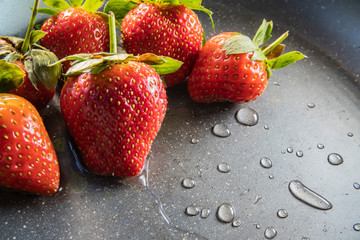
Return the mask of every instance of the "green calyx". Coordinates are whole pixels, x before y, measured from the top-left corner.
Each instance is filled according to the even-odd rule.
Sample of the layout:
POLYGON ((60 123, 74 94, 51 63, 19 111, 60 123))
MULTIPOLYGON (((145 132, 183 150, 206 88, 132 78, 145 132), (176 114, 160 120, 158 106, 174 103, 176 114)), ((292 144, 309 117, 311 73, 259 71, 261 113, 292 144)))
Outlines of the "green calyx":
POLYGON ((42 13, 50 15, 55 15, 62 11, 72 7, 76 7, 81 8, 89 12, 94 12, 98 10, 104 2, 106 0, 69 0, 69 4, 67 1, 63 0, 43 0, 43 3, 49 7, 50 8, 39 8, 39 12, 42 13))
POLYGON ((172 5, 183 5, 189 9, 202 11, 208 14, 210 18, 213 28, 214 30, 215 28, 214 22, 212 16, 213 12, 208 9, 207 9, 201 5, 202 1, 203 0, 109 0, 105 6, 103 11, 107 13, 111 11, 115 14, 117 22, 121 22, 122 20, 128 12, 137 6, 141 3, 151 3, 161 5, 171 4, 172 5))
POLYGON ((288 53, 281 55, 285 47, 286 46, 280 43, 287 38, 288 32, 283 34, 272 43, 267 46, 261 46, 264 44, 271 38, 271 34, 273 27, 272 21, 268 22, 264 19, 261 25, 254 36, 252 40, 248 37, 244 35, 240 34, 235 35, 225 40, 222 48, 226 53, 227 55, 234 54, 240 54, 244 53, 255 52, 250 60, 256 61, 256 60, 265 62, 268 78, 270 78, 271 74, 271 69, 277 69, 285 67, 289 65, 306 57, 306 56, 301 53, 297 51, 288 52, 288 53))

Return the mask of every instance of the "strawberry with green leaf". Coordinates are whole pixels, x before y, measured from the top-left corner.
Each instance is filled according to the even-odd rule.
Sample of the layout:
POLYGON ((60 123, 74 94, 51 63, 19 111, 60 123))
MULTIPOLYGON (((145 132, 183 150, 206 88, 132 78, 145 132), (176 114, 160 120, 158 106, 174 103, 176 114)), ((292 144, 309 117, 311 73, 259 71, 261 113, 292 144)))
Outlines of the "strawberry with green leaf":
POLYGON ((299 52, 295 51, 281 55, 285 46, 280 44, 288 35, 288 31, 271 44, 267 46, 261 46, 270 39, 273 24, 264 20, 254 37, 253 40, 246 36, 238 33, 229 32, 218 34, 207 41, 202 50, 195 64, 188 81, 188 90, 192 99, 197 102, 202 102, 206 103, 228 101, 240 103, 248 102, 256 99, 263 93, 268 83, 268 79, 271 75, 271 69, 277 69, 285 67, 295 62, 304 58, 305 56, 299 52))
MULTIPOLYGON (((39 9, 39 12, 54 15, 46 21, 40 29, 48 34, 40 40, 41 45, 49 49, 56 54, 59 59, 63 58, 70 55, 82 53, 86 53, 109 52, 109 34, 106 14, 96 11, 102 4, 105 0, 86 0, 85 2, 82 0, 69 0, 70 4, 63 0, 43 0, 43 2, 51 8, 43 8, 39 9)), ((64 73, 70 66, 70 62, 64 62, 63 67, 64 73)))
POLYGON ((8 188, 38 194, 50 195, 58 192, 60 177, 58 161, 51 141, 40 116, 35 107, 27 100, 19 96, 6 93, 0 93, 0 186, 8 188))
POLYGON ((60 95, 60 106, 65 122, 81 153, 85 164, 93 173, 101 175, 112 175, 120 177, 130 177, 138 175, 142 169, 151 146, 159 130, 167 109, 167 99, 164 85, 159 74, 168 74, 177 70, 181 67, 181 62, 167 57, 160 57, 150 53, 137 56, 126 54, 116 54, 116 41, 114 21, 112 17, 111 26, 111 53, 87 54, 80 54, 67 57, 60 61, 73 60, 73 64, 66 74, 67 78, 60 95))
POLYGON ((122 39, 126 52, 137 55, 147 53, 153 53, 159 55, 171 57, 183 62, 182 67, 174 73, 162 75, 168 87, 175 85, 183 81, 189 74, 201 49, 203 41, 203 29, 197 15, 191 10, 199 10, 205 12, 211 16, 212 12, 205 8, 201 4, 201 0, 151 0, 147 1, 133 0, 110 0, 105 7, 104 12, 113 11, 118 21, 122 23, 122 39))
POLYGON ((35 0, 32 14, 26 35, 24 39, 13 37, 0 36, 0 93, 12 93, 24 97, 39 109, 47 105, 49 101, 53 98, 58 80, 61 75, 61 65, 48 66, 49 63, 53 63, 58 61, 56 55, 35 43, 47 33, 38 30, 33 31, 39 4, 39 0, 35 0))

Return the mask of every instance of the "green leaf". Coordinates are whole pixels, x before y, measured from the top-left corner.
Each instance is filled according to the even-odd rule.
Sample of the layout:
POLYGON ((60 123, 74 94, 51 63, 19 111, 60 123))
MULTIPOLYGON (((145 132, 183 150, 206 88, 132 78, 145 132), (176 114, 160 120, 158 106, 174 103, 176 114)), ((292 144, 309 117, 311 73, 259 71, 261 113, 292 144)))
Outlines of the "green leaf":
POLYGON ((52 16, 57 14, 61 11, 59 10, 57 10, 49 8, 39 8, 38 11, 40 13, 50 15, 52 16))
POLYGON ((71 7, 65 0, 43 0, 43 3, 49 7, 54 9, 62 11, 67 9, 71 7))
POLYGON ((84 5, 83 3, 82 8, 90 12, 94 12, 98 10, 101 6, 105 0, 85 0, 84 5))
POLYGON ((232 36, 225 40, 223 45, 222 50, 226 51, 227 56, 228 55, 233 54, 237 54, 246 53, 254 51, 258 49, 258 46, 255 45, 250 38, 244 35, 239 34, 237 35, 232 36))
POLYGON ((25 60, 25 68, 28 74, 30 80, 34 87, 37 88, 39 82, 47 89, 52 89, 56 86, 59 79, 61 75, 61 65, 59 64, 53 65, 49 65, 58 61, 58 59, 55 54, 49 51, 45 51, 40 49, 32 49, 29 53, 25 60))
POLYGON ((89 60, 79 62, 75 64, 71 67, 68 70, 65 75, 68 77, 71 77, 79 75, 84 72, 89 71, 93 68, 98 66, 104 62, 104 60, 102 59, 87 59, 89 60))
POLYGON ((289 52, 276 58, 269 60, 266 61, 269 68, 274 69, 279 69, 287 66, 306 57, 306 56, 301 53, 297 51, 292 51, 294 52, 289 52))
POLYGON ((272 21, 268 22, 264 19, 261 25, 257 31, 253 39, 254 44, 258 46, 261 46, 271 38, 271 34, 273 26, 273 22, 272 21))
POLYGON ((22 56, 22 55, 17 52, 13 52, 9 54, 3 59, 5 60, 9 63, 11 63, 23 57, 22 56))
POLYGON ((34 30, 36 31, 32 31, 30 37, 30 46, 37 42, 38 41, 42 38, 48 33, 40 30, 34 30))
POLYGON ((69 0, 71 6, 76 7, 80 7, 82 4, 84 0, 69 0))
POLYGON ((163 56, 162 58, 164 61, 163 63, 159 64, 147 63, 145 60, 145 64, 146 63, 152 67, 157 73, 163 75, 172 73, 177 71, 182 66, 183 62, 176 60, 172 58, 163 56))
POLYGON ((24 80, 25 74, 21 69, 20 67, 14 64, 10 63, 9 63, 5 60, 0 60, 0 93, 6 93, 13 89, 17 88, 18 87, 22 84, 24 80))
POLYGON ((139 3, 135 1, 127 0, 109 0, 105 6, 104 8, 104 12, 106 13, 113 12, 117 21, 121 23, 126 14, 131 10, 136 7, 139 3))
POLYGON ((265 61, 267 58, 266 57, 261 50, 262 49, 259 49, 255 50, 253 55, 251 59, 253 61, 259 60, 260 61, 265 61))

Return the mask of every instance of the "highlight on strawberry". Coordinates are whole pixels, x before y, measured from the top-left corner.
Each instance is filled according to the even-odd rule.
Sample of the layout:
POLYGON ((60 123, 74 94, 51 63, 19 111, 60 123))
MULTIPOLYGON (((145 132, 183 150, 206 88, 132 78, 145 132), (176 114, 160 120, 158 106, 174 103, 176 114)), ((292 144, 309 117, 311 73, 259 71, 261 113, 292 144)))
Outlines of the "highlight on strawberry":
POLYGON ((89 170, 98 175, 109 175, 121 177, 130 177, 138 175, 142 170, 151 146, 161 126, 167 107, 167 99, 164 85, 159 74, 168 74, 178 70, 182 63, 168 57, 157 56, 150 53, 137 56, 126 54, 115 54, 117 50, 114 17, 111 13, 110 28, 110 53, 86 54, 79 54, 67 57, 59 61, 73 60, 72 66, 66 74, 67 79, 62 89, 60 97, 60 105, 63 116, 69 130, 83 157, 83 161, 89 170))
POLYGON ((0 93, 12 93, 24 97, 39 109, 45 107, 53 97, 55 93, 56 86, 61 75, 61 65, 56 65, 48 66, 49 63, 53 63, 59 61, 55 54, 35 43, 47 33, 37 30, 33 30, 39 5, 39 0, 35 0, 32 13, 26 35, 24 40, 16 37, 2 36, 0 38, 0 93))
POLYGON ((285 33, 269 45, 262 45, 271 38, 273 23, 264 20, 257 32, 252 40, 248 37, 239 33, 229 32, 222 33, 215 36, 208 40, 201 51, 188 80, 188 90, 191 97, 194 101, 207 103, 227 101, 241 103, 252 101, 259 97, 264 92, 271 74, 271 69, 277 69, 285 67, 305 57, 302 53, 295 51, 286 53, 281 55, 285 47, 281 42, 288 36, 288 32, 285 33))
POLYGON ((117 20, 122 23, 122 38, 124 47, 127 53, 137 55, 147 53, 153 53, 159 55, 168 56, 183 62, 182 67, 174 73, 162 75, 166 83, 167 88, 184 81, 189 74, 201 49, 203 43, 204 35, 203 29, 197 16, 193 10, 198 10, 206 12, 209 16, 214 26, 211 16, 212 12, 201 5, 202 0, 150 0, 146 1, 136 0, 109 0, 104 9, 105 12, 113 11, 117 20))
POLYGON ((59 167, 57 157, 51 141, 40 116, 35 107, 27 100, 19 96, 7 93, 0 93, 0 146, 1 150, 0 155, 0 186, 7 188, 38 194, 49 195, 56 193, 59 187, 60 177, 59 167))
MULTIPOLYGON (((105 1, 101 0, 69 0, 70 4, 64 0, 42 0, 50 8, 40 8, 39 12, 52 15, 42 26, 40 29, 48 34, 40 41, 41 45, 49 49, 56 54, 59 59, 75 54, 84 53, 109 52, 109 29, 107 21, 109 17, 105 14, 97 11, 105 1)), ((70 66, 70 62, 63 62, 63 70, 65 73, 70 66)))

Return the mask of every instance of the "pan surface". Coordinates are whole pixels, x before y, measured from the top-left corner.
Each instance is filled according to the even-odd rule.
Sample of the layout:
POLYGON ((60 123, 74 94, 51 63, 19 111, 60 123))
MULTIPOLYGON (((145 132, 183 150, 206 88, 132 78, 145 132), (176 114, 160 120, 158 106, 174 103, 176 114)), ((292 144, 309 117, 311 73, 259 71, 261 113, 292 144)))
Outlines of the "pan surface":
MULTIPOLYGON (((286 51, 298 50, 309 57, 284 69, 274 70, 265 93, 255 101, 245 104, 222 103, 218 104, 197 104, 190 99, 185 83, 168 89, 169 106, 161 129, 153 144, 145 169, 139 177, 130 179, 118 179, 93 176, 81 167, 81 158, 65 127, 59 108, 58 93, 48 107, 41 112, 50 136, 56 147, 61 169, 61 191, 50 197, 28 195, 0 190, 0 239, 263 239, 267 238, 284 239, 360 239, 360 204, 360 76, 360 1, 304 1, 286 0, 264 1, 207 1, 202 4, 213 11, 216 29, 212 30, 209 18, 204 14, 198 13, 208 38, 223 31, 233 31, 252 36, 264 18, 274 21, 274 39, 289 29, 290 35, 285 41, 286 51), (234 117, 240 108, 253 108, 259 116, 259 123, 252 127, 241 125, 234 117), (220 206, 232 205, 235 223, 220 222, 217 212, 220 206), (214 135, 211 130, 218 124, 224 124, 231 133, 226 139, 214 135), (332 152, 342 156, 343 163, 339 165, 330 164, 328 157, 332 152), (182 181, 187 178, 195 182, 193 189, 184 187, 182 181), (312 205, 305 192, 305 200, 301 201, 302 191, 311 191, 312 205), (301 192, 297 198, 290 192, 289 186, 301 192), (328 210, 318 209, 325 205, 324 198, 332 205, 328 210), (191 217, 191 212, 199 210, 200 214, 191 217), (301 189, 301 183, 309 189, 301 189)), ((4 25, 1 17, 0 35, 16 34, 20 36, 25 33, 4 25)))

